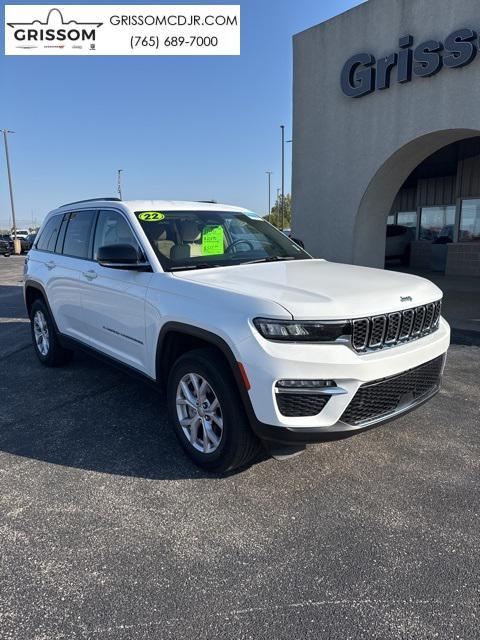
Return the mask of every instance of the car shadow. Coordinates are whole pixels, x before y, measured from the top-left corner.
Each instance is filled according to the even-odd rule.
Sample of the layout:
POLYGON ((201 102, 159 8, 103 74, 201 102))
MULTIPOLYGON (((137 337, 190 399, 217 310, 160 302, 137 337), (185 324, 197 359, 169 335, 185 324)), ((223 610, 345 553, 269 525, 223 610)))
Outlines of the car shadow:
POLYGON ((149 385, 79 352, 69 365, 61 368, 46 369, 37 362, 32 348, 26 348, 0 360, 0 376, 3 395, 5 399, 0 417, 0 451, 14 455, 87 471, 159 480, 196 479, 217 477, 221 476, 203 471, 190 462, 180 446, 168 422, 166 404, 161 394, 149 385))

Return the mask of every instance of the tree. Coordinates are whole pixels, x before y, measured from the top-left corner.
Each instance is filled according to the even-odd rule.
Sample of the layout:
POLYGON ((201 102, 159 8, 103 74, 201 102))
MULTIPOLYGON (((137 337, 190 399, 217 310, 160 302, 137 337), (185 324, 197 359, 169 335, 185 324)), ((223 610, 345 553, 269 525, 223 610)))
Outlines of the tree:
MULTIPOLYGON (((265 217, 266 220, 278 228, 281 228, 282 217, 281 204, 283 196, 279 195, 276 201, 271 210, 270 214, 265 217)), ((291 227, 291 194, 285 194, 284 201, 284 208, 283 229, 291 227)))

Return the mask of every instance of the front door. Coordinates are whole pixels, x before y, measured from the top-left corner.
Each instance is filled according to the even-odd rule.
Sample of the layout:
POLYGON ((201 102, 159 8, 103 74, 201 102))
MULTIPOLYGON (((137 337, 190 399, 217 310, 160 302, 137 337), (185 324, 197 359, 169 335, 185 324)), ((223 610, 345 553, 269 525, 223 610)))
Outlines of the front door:
POLYGON ((88 264, 80 276, 85 284, 82 289, 84 321, 88 332, 88 341, 91 346, 110 356, 146 373, 145 302, 147 288, 152 277, 152 273, 102 267, 96 260, 99 247, 116 244, 131 244, 138 248, 138 242, 126 218, 121 212, 113 210, 104 210, 99 212, 93 243, 93 261, 88 264))

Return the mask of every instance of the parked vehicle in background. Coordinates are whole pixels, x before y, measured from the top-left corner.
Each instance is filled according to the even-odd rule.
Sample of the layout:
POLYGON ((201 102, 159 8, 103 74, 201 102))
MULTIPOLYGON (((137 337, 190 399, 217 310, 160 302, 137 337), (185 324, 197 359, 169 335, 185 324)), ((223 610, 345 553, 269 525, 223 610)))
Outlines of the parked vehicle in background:
MULTIPOLYGON (((17 229, 16 234, 17 238, 21 240, 26 238, 30 233, 31 232, 27 229, 17 229)), ((10 235, 11 240, 13 241, 15 236, 13 230, 12 231, 10 235)))
POLYGON ((31 233, 25 238, 20 238, 21 247, 21 251, 26 253, 27 252, 31 249, 34 243, 37 234, 35 233, 31 233))
POLYGON ((0 254, 6 257, 10 256, 13 251, 9 240, 4 240, 2 236, 0 236, 0 254))
POLYGON ((170 424, 187 454, 202 468, 222 472, 246 465, 257 456, 262 442, 273 453, 288 453, 325 438, 327 434, 360 430, 389 420, 424 403, 439 390, 451 331, 441 315, 442 292, 431 282, 415 276, 315 259, 253 211, 228 205, 191 202, 104 199, 67 204, 49 213, 25 262, 24 292, 36 355, 45 367, 67 363, 76 348, 87 349, 139 373, 166 393, 170 424))
POLYGON ((10 248, 10 253, 13 254, 14 252, 14 246, 13 239, 12 241, 9 234, 0 234, 0 240, 2 240, 8 244, 10 248))
POLYGON ((388 224, 386 230, 386 242, 385 259, 400 259, 403 265, 409 265, 410 257, 411 243, 414 238, 415 232, 414 228, 396 224, 388 224))
POLYGON ((450 224, 444 226, 441 230, 437 238, 433 242, 433 244, 448 244, 453 242, 454 228, 454 224, 450 224))
POLYGON ((303 249, 305 248, 303 241, 297 238, 292 237, 292 233, 290 228, 284 228, 282 232, 289 238, 299 246, 303 249))

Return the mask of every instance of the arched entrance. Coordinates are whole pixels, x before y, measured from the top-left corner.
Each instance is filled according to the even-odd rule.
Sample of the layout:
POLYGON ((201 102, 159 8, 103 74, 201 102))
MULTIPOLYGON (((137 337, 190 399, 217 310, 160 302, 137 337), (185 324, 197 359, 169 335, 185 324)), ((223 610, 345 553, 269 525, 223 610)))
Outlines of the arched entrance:
POLYGON ((450 129, 432 132, 414 139, 400 148, 381 165, 370 182, 361 200, 354 228, 352 263, 383 268, 385 253, 385 232, 387 217, 398 192, 410 174, 423 160, 443 147, 455 142, 480 135, 480 130, 466 129, 450 129))

